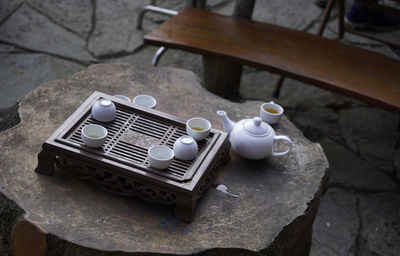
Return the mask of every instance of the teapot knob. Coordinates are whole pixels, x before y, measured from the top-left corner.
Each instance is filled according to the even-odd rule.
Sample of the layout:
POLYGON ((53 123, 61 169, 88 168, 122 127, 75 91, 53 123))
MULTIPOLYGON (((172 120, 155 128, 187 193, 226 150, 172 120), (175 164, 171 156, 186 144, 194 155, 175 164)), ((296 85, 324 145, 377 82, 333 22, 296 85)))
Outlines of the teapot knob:
POLYGON ((260 126, 262 121, 260 117, 255 117, 253 120, 255 126, 258 126, 256 127, 260 126))

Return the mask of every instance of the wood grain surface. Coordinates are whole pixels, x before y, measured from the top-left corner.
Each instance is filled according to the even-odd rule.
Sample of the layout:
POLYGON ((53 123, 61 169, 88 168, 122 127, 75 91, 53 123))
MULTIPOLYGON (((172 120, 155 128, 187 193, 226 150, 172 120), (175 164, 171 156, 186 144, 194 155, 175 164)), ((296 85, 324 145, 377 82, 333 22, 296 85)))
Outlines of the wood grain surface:
POLYGON ((319 86, 323 88, 353 97, 358 99, 396 112, 400 112, 400 62, 377 53, 344 44, 338 41, 328 39, 307 33, 281 27, 276 25, 245 20, 217 14, 207 11, 196 9, 185 9, 176 16, 169 19, 156 29, 144 37, 146 43, 155 45, 171 47, 206 55, 214 56, 273 72, 319 86))

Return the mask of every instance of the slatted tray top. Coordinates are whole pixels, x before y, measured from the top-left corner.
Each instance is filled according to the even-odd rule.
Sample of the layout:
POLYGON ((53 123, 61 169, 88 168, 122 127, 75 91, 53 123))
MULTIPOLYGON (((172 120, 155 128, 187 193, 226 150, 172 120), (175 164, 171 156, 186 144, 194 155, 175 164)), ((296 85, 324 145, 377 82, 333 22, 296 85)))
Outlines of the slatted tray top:
POLYGON ((149 115, 139 111, 133 106, 128 107, 114 101, 117 108, 117 115, 115 120, 107 123, 99 122, 92 117, 90 108, 85 112, 79 122, 61 135, 57 137, 56 141, 72 147, 78 148, 84 151, 99 155, 107 159, 123 163, 127 165, 154 173, 161 176, 167 177, 176 181, 182 181, 191 179, 196 170, 196 162, 201 161, 205 155, 203 150, 208 145, 213 142, 214 133, 212 133, 205 139, 198 142, 198 155, 195 160, 187 161, 183 161, 175 158, 168 169, 164 170, 159 170, 151 168, 147 160, 147 152, 150 147, 156 145, 166 145, 172 148, 175 141, 180 137, 186 134, 185 126, 176 122, 172 124, 153 115, 149 115), (104 126, 108 131, 108 135, 106 141, 102 147, 98 149, 89 148, 84 145, 81 139, 81 131, 83 127, 90 124, 98 124, 104 126))
POLYGON ((215 142, 219 136, 213 129, 207 138, 198 142, 198 156, 193 160, 185 161, 174 158, 169 168, 165 170, 160 170, 150 167, 147 158, 148 150, 151 146, 158 145, 166 145, 172 149, 175 141, 180 137, 186 134, 185 120, 175 117, 153 110, 142 108, 131 103, 126 103, 108 95, 99 93, 95 93, 89 103, 78 115, 74 122, 67 124, 68 128, 57 135, 55 141, 70 147, 120 163, 164 177, 177 181, 186 181, 191 179, 215 142), (81 132, 82 128, 90 124, 98 124, 103 126, 107 129, 108 133, 106 141, 101 148, 96 149, 90 148, 84 145, 81 139, 81 132), (113 121, 105 123, 95 120, 91 115, 91 108, 94 103, 102 99, 110 99, 116 105, 117 111, 116 117, 113 121))

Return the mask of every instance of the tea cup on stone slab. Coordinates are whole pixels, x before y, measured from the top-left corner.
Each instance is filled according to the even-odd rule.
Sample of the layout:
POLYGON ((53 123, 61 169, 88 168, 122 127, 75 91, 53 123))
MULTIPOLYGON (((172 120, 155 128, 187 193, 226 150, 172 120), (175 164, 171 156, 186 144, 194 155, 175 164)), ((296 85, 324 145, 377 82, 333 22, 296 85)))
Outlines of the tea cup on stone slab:
POLYGON ((198 141, 204 139, 209 135, 211 128, 211 123, 206 119, 199 117, 195 117, 190 119, 186 122, 186 131, 188 135, 192 137, 196 140, 198 141))
POLYGON ((174 151, 167 146, 163 145, 156 145, 148 149, 148 156, 147 158, 150 165, 150 166, 154 168, 164 170, 162 169, 167 169, 170 165, 174 157, 174 151))
POLYGON ((284 111, 283 107, 278 104, 277 104, 272 101, 271 102, 265 103, 261 105, 260 110, 260 116, 262 120, 263 121, 269 124, 275 124, 279 122, 284 112, 284 111))
POLYGON ((92 117, 98 121, 103 122, 109 122, 114 120, 116 116, 116 107, 112 101, 108 99, 101 99, 97 101, 96 101, 92 107, 91 111, 92 117))
POLYGON ((102 146, 106 140, 107 135, 108 133, 106 128, 100 125, 94 124, 90 124, 82 128, 81 134, 81 138, 84 144, 85 145, 92 148, 98 148, 102 146))

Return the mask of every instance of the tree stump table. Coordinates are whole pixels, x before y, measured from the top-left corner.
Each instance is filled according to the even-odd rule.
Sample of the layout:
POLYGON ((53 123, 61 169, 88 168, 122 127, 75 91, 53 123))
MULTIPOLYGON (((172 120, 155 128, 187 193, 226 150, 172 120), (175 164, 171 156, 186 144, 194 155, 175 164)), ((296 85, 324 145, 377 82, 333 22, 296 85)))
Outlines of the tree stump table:
POLYGON ((215 112, 220 109, 226 110, 233 120, 257 116, 261 102, 249 101, 242 103, 231 102, 209 93, 201 87, 197 78, 192 72, 170 68, 139 67, 129 64, 101 64, 94 65, 66 80, 58 80, 47 83, 31 93, 20 103, 21 124, 0 134, 0 236, 2 243, 0 249, 0 255, 114 255, 157 255, 163 253, 170 255, 308 255, 311 242, 312 226, 320 201, 328 181, 328 162, 319 144, 310 143, 285 117, 275 128, 277 133, 289 136, 294 142, 293 150, 287 155, 258 161, 245 160, 231 151, 231 160, 219 170, 213 185, 199 201, 193 222, 189 223, 178 219, 174 215, 172 206, 147 203, 135 197, 120 197, 107 193, 88 181, 79 179, 70 173, 62 170, 56 170, 53 176, 36 173, 37 157, 43 142, 96 90, 110 95, 121 94, 131 97, 140 94, 149 94, 157 99, 157 110, 186 119, 195 116, 201 116, 210 120, 214 128, 221 129, 221 122, 215 112))

